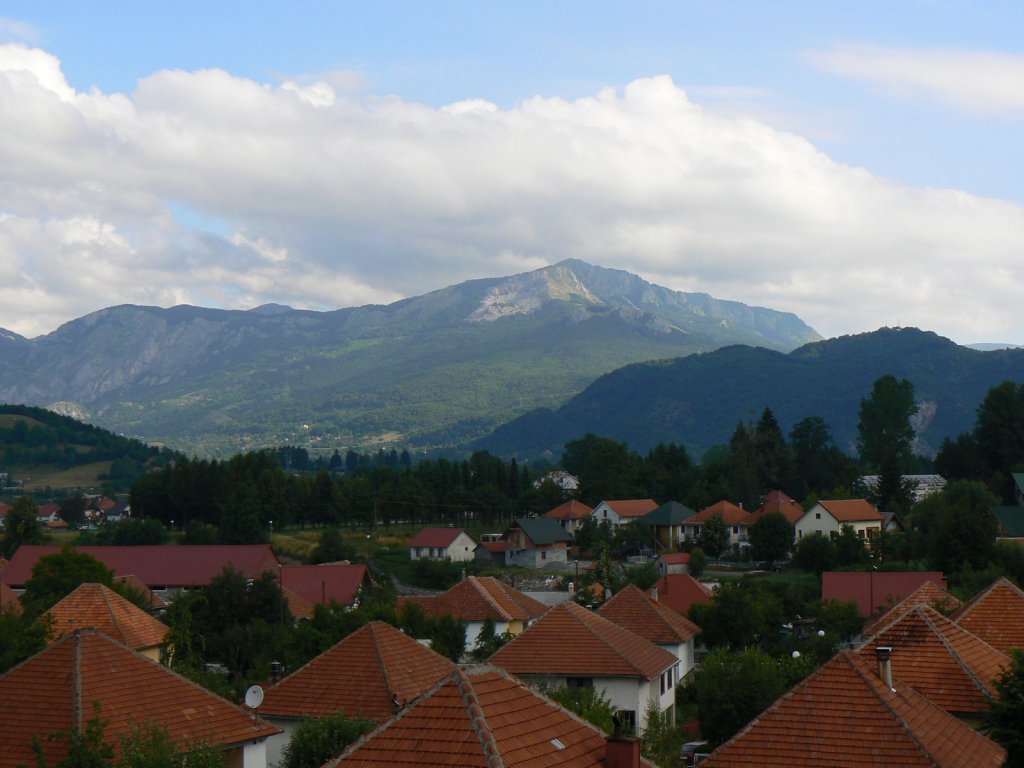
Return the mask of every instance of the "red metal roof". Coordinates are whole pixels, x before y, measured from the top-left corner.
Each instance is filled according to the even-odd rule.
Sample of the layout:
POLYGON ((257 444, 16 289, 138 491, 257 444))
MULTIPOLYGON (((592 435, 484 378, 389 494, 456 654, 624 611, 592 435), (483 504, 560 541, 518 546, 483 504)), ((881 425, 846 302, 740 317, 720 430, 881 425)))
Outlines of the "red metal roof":
POLYGON ((333 601, 342 606, 351 606, 354 601, 361 586, 370 584, 371 580, 366 566, 359 564, 332 563, 319 565, 284 565, 281 569, 281 577, 283 587, 294 592, 304 599, 314 604, 330 605, 333 601))
MULTIPOLYGON (((78 546, 75 551, 93 556, 102 562, 117 575, 135 575, 149 588, 197 587, 206 585, 229 565, 249 578, 255 578, 265 571, 276 572, 280 562, 269 545, 149 545, 145 546, 78 546)), ((22 545, 13 556, 8 567, 4 572, 4 580, 13 587, 21 587, 32 576, 32 568, 41 557, 59 552, 61 547, 52 545, 22 545)))
POLYGON ((466 532, 461 528, 422 528, 410 542, 409 547, 448 548, 460 535, 466 532))
POLYGON ((907 596, 927 581, 934 581, 945 590, 947 584, 941 572, 824 572, 822 579, 822 600, 855 601, 862 616, 870 616, 880 608, 884 608, 907 596))
POLYGON ((47 740, 47 734, 81 728, 94 714, 94 703, 100 706, 99 714, 107 723, 104 736, 114 745, 136 725, 147 722, 165 727, 171 741, 180 745, 203 740, 225 747, 240 745, 276 734, 279 730, 208 691, 93 630, 78 630, 0 676, 0 710, 3 714, 3 726, 0 730, 0 768, 37 764, 32 748, 33 739, 40 739, 48 765, 56 765, 68 754, 68 740, 47 740))

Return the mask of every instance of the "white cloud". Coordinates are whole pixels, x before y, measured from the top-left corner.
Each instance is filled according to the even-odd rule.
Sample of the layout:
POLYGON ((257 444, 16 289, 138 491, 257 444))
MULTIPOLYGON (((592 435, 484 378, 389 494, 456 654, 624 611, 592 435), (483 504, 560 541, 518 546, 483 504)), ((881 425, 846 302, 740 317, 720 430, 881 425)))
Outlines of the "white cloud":
POLYGON ((945 103, 972 113, 1015 115, 1024 114, 1024 55, 981 51, 946 49, 906 49, 875 46, 846 44, 827 51, 809 52, 807 59, 822 69, 849 78, 873 82, 899 95, 922 96, 945 103))
POLYGON ((328 78, 259 83, 219 70, 159 72, 141 81, 133 94, 79 93, 67 85, 54 56, 19 46, 0 46, 0 326, 31 336, 94 309, 119 303, 187 303, 242 308, 273 301, 311 309, 390 301, 470 278, 515 273, 569 257, 634 271, 667 286, 795 312, 825 334, 870 330, 884 324, 918 325, 963 340, 1024 340, 1024 326, 1015 309, 1023 288, 1024 209, 954 191, 906 188, 833 161, 807 141, 747 116, 709 113, 666 77, 647 78, 574 101, 537 97, 505 110, 481 99, 437 109, 395 98, 353 92, 328 78), (187 226, 203 219, 217 222, 223 236, 187 226))
POLYGON ((4 17, 0 17, 0 40, 9 41, 16 41, 26 43, 37 43, 41 37, 37 28, 31 23, 15 19, 4 17))

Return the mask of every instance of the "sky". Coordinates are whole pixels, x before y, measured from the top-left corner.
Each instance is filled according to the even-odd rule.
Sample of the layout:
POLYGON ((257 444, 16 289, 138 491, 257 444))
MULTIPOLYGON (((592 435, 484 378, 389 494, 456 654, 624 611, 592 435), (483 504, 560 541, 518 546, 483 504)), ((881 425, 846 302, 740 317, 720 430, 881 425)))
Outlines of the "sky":
POLYGON ((393 2, 60 2, 8 0, 0 9, 0 327, 32 339, 87 313, 118 304, 177 305, 246 309, 271 302, 319 310, 393 301, 470 279, 517 274, 570 258, 632 272, 662 286, 794 313, 826 337, 871 331, 883 326, 916 326, 962 342, 1024 343, 1024 36, 1024 4, 1009 1, 715 2, 393 2))

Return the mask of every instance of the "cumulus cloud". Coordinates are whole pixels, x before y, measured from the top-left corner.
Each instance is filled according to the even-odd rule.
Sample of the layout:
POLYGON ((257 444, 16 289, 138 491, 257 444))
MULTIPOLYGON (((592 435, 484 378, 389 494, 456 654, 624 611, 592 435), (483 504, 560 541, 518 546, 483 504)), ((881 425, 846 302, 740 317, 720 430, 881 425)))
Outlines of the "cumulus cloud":
POLYGON ((806 140, 746 115, 709 112, 667 77, 651 77, 575 100, 535 97, 506 110, 479 98, 440 108, 354 91, 341 75, 260 83, 219 70, 158 72, 142 80, 133 94, 78 93, 66 83, 57 59, 43 50, 0 45, 0 326, 29 336, 48 331, 63 321, 114 303, 197 304, 244 308, 271 301, 318 309, 390 301, 474 277, 512 274, 571 257, 638 273, 665 286, 796 312, 825 335, 870 330, 884 324, 918 325, 964 340, 1024 340, 1015 307, 1024 283, 1018 256, 1024 246, 1024 209, 948 190, 907 188, 831 160, 806 140), (205 216, 216 228, 195 225, 205 216))
POLYGON ((920 95, 976 114, 998 114, 1018 116, 1024 114, 1024 55, 982 51, 946 49, 907 49, 848 44, 826 51, 809 52, 806 57, 816 66, 844 77, 872 82, 902 95, 920 95))

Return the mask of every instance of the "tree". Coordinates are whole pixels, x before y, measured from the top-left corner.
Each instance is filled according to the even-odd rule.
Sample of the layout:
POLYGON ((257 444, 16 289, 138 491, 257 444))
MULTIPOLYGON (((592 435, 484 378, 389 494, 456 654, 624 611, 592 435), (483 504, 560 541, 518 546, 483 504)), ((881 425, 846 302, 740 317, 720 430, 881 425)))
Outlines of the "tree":
POLYGON ((845 482, 846 466, 851 462, 838 448, 835 444, 826 422, 820 416, 810 416, 796 423, 790 433, 790 448, 794 473, 793 483, 789 493, 795 498, 803 499, 812 494, 818 495, 827 494, 845 482))
POLYGON ((591 504, 597 504, 603 499, 633 498, 639 490, 637 486, 639 461, 637 456, 629 450, 626 444, 588 433, 582 438, 566 443, 562 459, 563 468, 580 479, 580 499, 591 504))
POLYGON ((716 514, 707 519, 702 526, 699 539, 700 545, 704 552, 713 558, 717 558, 725 551, 728 546, 730 536, 729 529, 721 514, 716 514))
POLYGON ((465 653, 466 637, 466 627, 464 623, 454 619, 448 614, 434 621, 431 633, 431 649, 457 663, 465 653))
POLYGON ((471 660, 475 662, 481 662, 485 661, 507 642, 512 637, 508 633, 498 634, 493 620, 489 616, 483 623, 470 655, 471 660))
POLYGON ((32 576, 25 582, 25 590, 21 597, 25 613, 30 616, 39 616, 83 583, 99 583, 109 587, 113 580, 113 572, 100 561, 91 555, 77 551, 69 546, 64 546, 59 552, 41 557, 32 568, 32 576))
POLYGON ((280 768, 317 768, 342 752, 347 746, 372 729, 375 725, 372 721, 348 718, 342 710, 328 718, 316 718, 303 720, 295 729, 283 753, 280 768))
POLYGON ((49 623, 41 619, 32 620, 11 610, 0 610, 0 669, 0 674, 45 648, 49 631, 49 623))
POLYGON ((959 480, 949 483, 943 490, 924 499, 915 507, 913 519, 924 538, 928 559, 931 566, 946 573, 956 573, 966 568, 980 570, 988 566, 995 552, 995 539, 998 531, 996 522, 988 509, 999 501, 982 482, 959 480))
POLYGON ((1011 381, 1006 381, 990 390, 978 408, 976 424, 973 433, 974 440, 986 479, 1007 504, 1013 501, 1012 473, 1019 470, 1024 456, 1024 384, 1018 385, 1011 381))
POLYGON ((752 547, 752 553, 755 558, 773 561, 783 560, 791 549, 793 541, 793 527, 780 512, 770 512, 763 515, 751 526, 749 535, 752 547))
POLYGON ((797 542, 792 560, 793 564, 802 570, 812 572, 818 575, 835 567, 837 559, 836 546, 832 539, 819 532, 813 532, 803 537, 797 542))
POLYGON ((545 694, 553 700, 607 733, 612 733, 614 729, 614 722, 615 710, 611 703, 604 695, 602 691, 597 691, 591 686, 583 686, 570 688, 564 685, 551 689, 545 690, 545 694))
POLYGON ((132 517, 104 526, 97 535, 97 543, 101 545, 126 546, 153 545, 167 544, 170 540, 170 535, 164 525, 154 518, 148 517, 132 517))
POLYGON ((864 541, 852 526, 843 524, 838 535, 833 534, 835 545, 835 566, 847 566, 862 565, 868 562, 869 556, 864 541))
POLYGON ((695 546, 690 552, 690 575, 697 579, 705 570, 707 563, 707 558, 702 548, 695 546))
POLYGON ((76 529, 85 521, 86 503, 85 497, 80 493, 76 493, 62 500, 59 506, 59 515, 63 521, 67 523, 72 529, 76 529))
POLYGON ((860 402, 857 447, 861 461, 879 475, 879 484, 872 499, 881 509, 889 511, 896 507, 906 509, 910 504, 902 482, 902 476, 912 469, 914 461, 912 448, 914 435, 911 419, 919 410, 915 401, 913 384, 906 379, 898 380, 893 376, 885 375, 876 380, 870 396, 860 402))
POLYGON ((778 488, 789 473, 789 453, 783 433, 772 411, 766 406, 754 431, 754 445, 756 453, 756 465, 758 481, 761 489, 765 490, 778 488))
POLYGON ((351 545, 346 543, 338 529, 330 528, 322 532, 319 543, 313 552, 310 559, 313 564, 327 563, 355 559, 355 548, 351 545))
POLYGON ((36 545, 45 543, 47 537, 41 524, 38 520, 38 505, 32 496, 23 495, 16 498, 4 521, 4 534, 3 551, 9 557, 23 544, 36 545))
POLYGON ((1015 648, 1012 653, 1011 666, 995 679, 994 684, 998 697, 992 702, 989 710, 984 719, 984 728, 987 734, 1007 750, 1006 768, 1024 768, 1024 652, 1015 648))
POLYGON ((690 607, 689 618, 702 628, 702 638, 708 647, 727 646, 736 650, 756 645, 763 640, 775 636, 785 619, 781 600, 773 593, 755 588, 749 583, 731 581, 723 584, 714 594, 709 604, 696 603, 690 607))
POLYGON ((128 733, 121 736, 118 763, 119 768, 202 768, 223 768, 225 764, 224 752, 210 744, 205 742, 178 744, 171 740, 166 727, 157 723, 146 722, 141 724, 133 723, 128 733))

